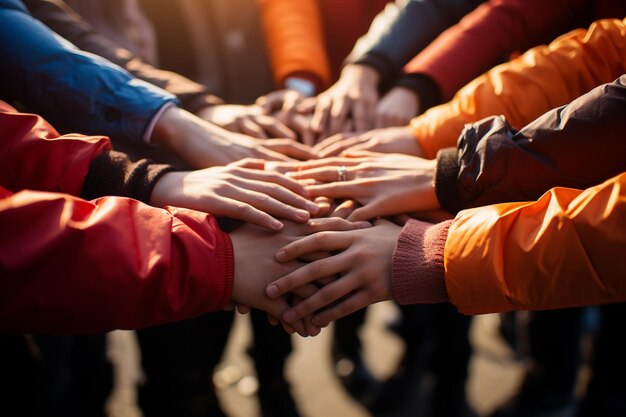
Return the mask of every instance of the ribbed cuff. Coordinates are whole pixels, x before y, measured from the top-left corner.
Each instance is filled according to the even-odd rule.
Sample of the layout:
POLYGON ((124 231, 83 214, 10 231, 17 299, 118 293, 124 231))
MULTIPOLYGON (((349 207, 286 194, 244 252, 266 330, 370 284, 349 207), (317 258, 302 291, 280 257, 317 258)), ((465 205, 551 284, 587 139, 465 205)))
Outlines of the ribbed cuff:
POLYGON ((371 52, 364 55, 360 58, 351 64, 366 65, 375 69, 379 73, 380 77, 379 85, 386 85, 396 76, 398 71, 386 57, 380 54, 371 52))
POLYGON ((415 220, 409 220, 400 233, 397 244, 394 250, 392 264, 392 288, 393 296, 399 304, 430 304, 448 302, 448 296, 445 284, 444 252, 448 231, 452 221, 446 221, 435 225, 415 220))
POLYGON ((92 162, 81 193, 81 197, 89 200, 105 196, 120 196, 132 198, 148 204, 153 189, 160 177, 164 174, 174 170, 170 165, 154 164, 149 160, 145 159, 136 162, 132 162, 127 155, 119 152, 111 151, 102 154, 92 162))
POLYGON ((437 198, 441 207, 450 213, 455 214, 462 209, 458 196, 458 178, 460 167, 458 160, 458 152, 456 148, 447 148, 439 151, 437 155, 437 163, 435 175, 435 190, 437 198))
POLYGON ((394 85, 400 87, 408 88, 416 93, 419 98, 420 106, 420 113, 442 102, 442 96, 438 85, 432 78, 425 74, 417 73, 410 73, 402 76, 397 79, 394 85))

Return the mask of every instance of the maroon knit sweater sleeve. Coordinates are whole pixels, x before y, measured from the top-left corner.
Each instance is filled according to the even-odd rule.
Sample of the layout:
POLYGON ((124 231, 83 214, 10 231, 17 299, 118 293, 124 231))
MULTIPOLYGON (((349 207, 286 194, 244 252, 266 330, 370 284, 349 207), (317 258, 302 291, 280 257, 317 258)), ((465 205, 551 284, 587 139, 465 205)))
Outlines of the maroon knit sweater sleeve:
POLYGON ((444 250, 449 228, 452 222, 451 220, 436 224, 433 224, 415 220, 411 220, 403 227, 394 250, 392 264, 392 290, 394 298, 401 304, 428 304, 448 302, 448 295, 445 285, 444 250))

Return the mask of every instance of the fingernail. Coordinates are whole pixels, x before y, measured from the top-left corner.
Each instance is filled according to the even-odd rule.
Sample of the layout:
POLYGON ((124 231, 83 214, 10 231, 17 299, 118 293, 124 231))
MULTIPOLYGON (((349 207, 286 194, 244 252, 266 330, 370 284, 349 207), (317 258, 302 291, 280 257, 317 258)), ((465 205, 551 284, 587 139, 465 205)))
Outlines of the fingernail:
POLYGON ((310 214, 309 211, 301 210, 298 209, 296 212, 296 216, 298 219, 306 221, 307 220, 310 218, 310 214))
POLYGON ((319 207, 316 203, 309 201, 307 201, 306 206, 307 210, 312 214, 314 214, 318 212, 320 208, 319 207))
POLYGON ((272 229, 277 231, 282 229, 284 226, 284 224, 283 223, 279 221, 274 219, 271 224, 272 229))
POLYGON ((296 317, 296 313, 295 312, 290 310, 290 311, 285 312, 283 316, 283 320, 288 323, 292 322, 294 321, 296 317))
POLYGON ((287 260, 287 255, 285 251, 281 250, 280 251, 276 253, 275 258, 277 261, 282 262, 287 260))
POLYGON ((271 284, 266 288, 266 292, 269 297, 271 298, 275 298, 278 294, 278 288, 275 284, 271 284))

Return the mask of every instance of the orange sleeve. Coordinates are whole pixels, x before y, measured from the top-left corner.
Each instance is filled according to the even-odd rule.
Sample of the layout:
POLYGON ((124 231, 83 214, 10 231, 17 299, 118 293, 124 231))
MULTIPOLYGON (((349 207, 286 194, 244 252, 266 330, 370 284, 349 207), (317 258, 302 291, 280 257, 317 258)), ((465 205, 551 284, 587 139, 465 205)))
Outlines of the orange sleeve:
POLYGON ((588 30, 576 30, 558 38, 548 46, 542 46, 531 49, 518 58, 494 68, 462 88, 450 102, 433 108, 411 121, 412 130, 426 158, 434 158, 438 150, 455 145, 464 125, 492 115, 503 115, 511 126, 518 129, 525 125, 550 109, 563 105, 601 84, 610 82, 626 72, 626 26, 623 20, 608 19, 595 22, 588 30))
POLYGON ((626 301, 626 234, 623 229, 626 222, 626 172, 599 185, 583 191, 564 188, 552 189, 535 202, 501 204, 462 211, 456 217, 449 230, 444 256, 446 286, 450 300, 464 314, 492 313, 513 310, 531 310, 552 309, 626 301))
POLYGON ((330 84, 330 73, 328 59, 325 48, 321 17, 316 0, 259 0, 260 4, 262 23, 275 82, 278 87, 283 88, 285 79, 290 76, 296 76, 307 79, 315 84, 318 91, 330 84))

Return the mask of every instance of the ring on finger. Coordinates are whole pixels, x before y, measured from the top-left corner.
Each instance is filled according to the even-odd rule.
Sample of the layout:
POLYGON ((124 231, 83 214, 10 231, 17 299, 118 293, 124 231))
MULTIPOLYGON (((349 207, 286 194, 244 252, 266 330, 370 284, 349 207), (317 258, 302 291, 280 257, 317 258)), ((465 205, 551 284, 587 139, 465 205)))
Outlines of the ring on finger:
POLYGON ((342 182, 342 181, 346 181, 346 175, 347 171, 346 166, 342 165, 338 167, 337 168, 337 181, 342 182))

